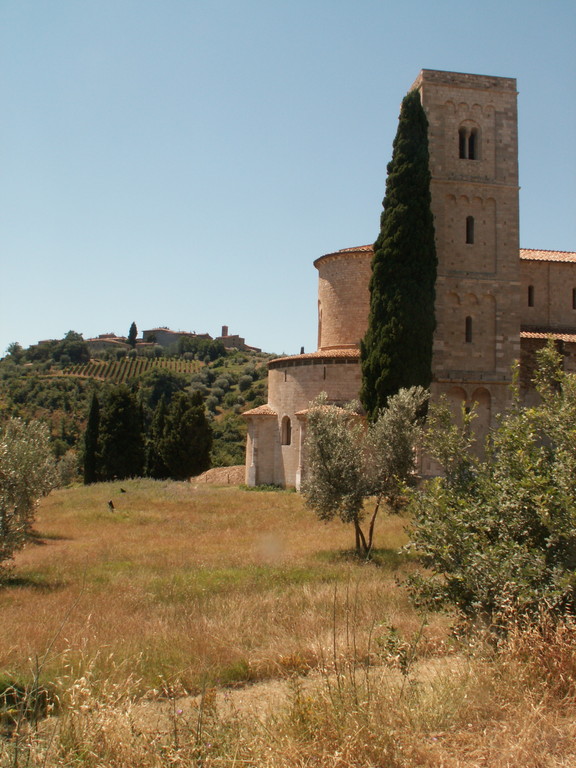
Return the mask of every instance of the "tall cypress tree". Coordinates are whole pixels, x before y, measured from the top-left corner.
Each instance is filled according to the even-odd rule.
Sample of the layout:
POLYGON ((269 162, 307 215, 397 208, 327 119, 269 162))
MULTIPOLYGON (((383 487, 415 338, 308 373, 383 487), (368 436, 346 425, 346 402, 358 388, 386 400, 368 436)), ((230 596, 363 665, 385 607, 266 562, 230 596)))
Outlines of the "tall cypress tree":
POLYGON ((105 480, 121 479, 143 475, 145 452, 141 409, 135 394, 126 384, 116 386, 109 391, 101 411, 100 430, 101 478, 105 480))
POLYGON ((389 397, 401 388, 416 385, 428 387, 431 381, 432 339, 435 327, 434 306, 437 262, 431 201, 427 121, 418 90, 407 94, 402 103, 397 133, 394 141, 392 159, 389 163, 380 234, 375 244, 370 287, 370 308, 368 329, 361 346, 362 387, 361 400, 370 418, 375 418, 380 408, 385 406, 389 397))
POLYGON ((137 333, 137 327, 135 322, 132 323, 129 329, 129 333, 127 339, 129 345, 134 349, 136 345, 137 333))
POLYGON ((164 436, 159 442, 158 451, 167 468, 171 479, 183 480, 207 470, 210 466, 210 452, 212 444, 212 431, 206 416, 202 396, 198 391, 190 395, 186 392, 178 392, 174 395, 165 419, 164 436))
POLYGON ((168 408, 165 395, 162 395, 154 411, 147 440, 146 459, 146 475, 158 479, 164 479, 170 477, 170 471, 167 466, 160 453, 160 446, 165 434, 167 413, 168 413, 168 408))
POLYGON ((98 471, 97 460, 99 436, 100 414, 100 408, 98 398, 94 391, 92 397, 84 441, 84 484, 90 484, 98 481, 98 471))

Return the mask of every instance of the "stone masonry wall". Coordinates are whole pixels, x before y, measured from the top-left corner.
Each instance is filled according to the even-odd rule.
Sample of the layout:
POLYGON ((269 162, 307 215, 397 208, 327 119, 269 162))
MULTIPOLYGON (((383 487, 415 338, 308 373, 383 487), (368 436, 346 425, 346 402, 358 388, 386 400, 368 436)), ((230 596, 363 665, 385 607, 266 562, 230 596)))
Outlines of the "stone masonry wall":
POLYGON ((300 356, 282 361, 273 361, 269 371, 269 404, 277 413, 277 419, 274 425, 276 432, 274 483, 292 486, 299 486, 299 477, 301 449, 304 438, 302 431, 304 423, 296 417, 296 413, 307 409, 310 402, 325 390, 332 402, 344 402, 357 398, 361 381, 358 355, 350 357, 345 357, 337 362, 329 358, 300 356), (282 421, 286 417, 291 421, 291 440, 289 445, 281 445, 282 421))
POLYGON ((576 323, 575 293, 576 285, 576 264, 568 262, 541 261, 537 260, 531 261, 522 259, 520 263, 521 285, 521 318, 523 326, 537 326, 551 329, 558 328, 574 327, 576 323), (533 306, 529 306, 528 287, 532 286, 532 294, 533 306))
POLYGON ((338 348, 346 348, 357 349, 367 329, 370 296, 369 285, 371 270, 372 249, 369 245, 355 249, 349 249, 332 254, 328 254, 314 261, 319 273, 318 298, 318 349, 323 351, 338 348))
POLYGON ((487 413, 495 412, 491 398, 501 399, 501 385, 510 382, 513 362, 519 355, 519 276, 517 131, 516 83, 510 79, 423 70, 416 82, 429 122, 431 187, 438 259, 438 274, 436 288, 436 314, 437 328, 434 339, 433 374, 439 390, 455 392, 460 387, 462 398, 468 401, 480 386, 487 413))

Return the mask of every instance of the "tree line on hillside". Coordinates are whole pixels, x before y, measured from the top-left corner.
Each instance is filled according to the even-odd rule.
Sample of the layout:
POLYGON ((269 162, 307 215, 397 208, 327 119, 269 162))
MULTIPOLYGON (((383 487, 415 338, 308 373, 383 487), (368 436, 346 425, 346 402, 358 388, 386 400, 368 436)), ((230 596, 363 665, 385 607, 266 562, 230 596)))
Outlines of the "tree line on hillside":
POLYGON ((64 365, 84 363, 90 361, 90 352, 82 334, 69 330, 62 340, 48 340, 24 349, 18 342, 14 342, 9 345, 7 350, 9 358, 16 363, 36 363, 51 362, 60 363, 64 365))
POLYGON ((209 469, 212 431, 206 416, 202 394, 179 390, 166 390, 160 394, 151 391, 146 403, 139 397, 135 389, 125 385, 119 385, 108 390, 99 398, 95 392, 92 397, 84 441, 84 484, 90 484, 95 482, 144 476, 160 479, 183 480, 209 469))
MULTIPOLYGON (((128 371, 107 380, 73 375, 55 375, 52 361, 31 363, 9 355, 0 362, 0 422, 10 417, 19 417, 25 420, 36 418, 46 423, 50 431, 50 445, 55 456, 60 462, 65 461, 68 468, 66 475, 71 483, 78 471, 82 476, 83 442, 92 393, 96 392, 100 398, 111 384, 125 383, 137 390, 145 411, 145 424, 150 423, 149 406, 147 401, 153 385, 160 392, 165 382, 177 380, 179 389, 201 392, 207 416, 213 430, 211 466, 239 465, 244 461, 246 424, 241 417, 241 411, 266 403, 266 361, 270 355, 228 349, 224 355, 211 362, 192 363, 195 372, 176 371, 174 367, 133 365, 128 371)), ((89 371, 101 375, 101 369, 94 368, 89 371)), ((183 360, 179 367, 189 364, 183 360)))
MULTIPOLYGON (((62 340, 46 340, 24 349, 17 341, 8 346, 6 359, 17 365, 30 363, 47 365, 54 364, 63 366, 86 363, 91 359, 118 360, 139 355, 146 357, 177 357, 189 360, 199 360, 208 363, 213 362, 226 355, 226 349, 221 341, 194 337, 183 337, 167 347, 156 345, 137 349, 137 325, 132 322, 126 341, 129 349, 115 349, 91 351, 82 334, 70 329, 62 340)), ((152 333, 148 340, 153 343, 155 339, 152 333)))

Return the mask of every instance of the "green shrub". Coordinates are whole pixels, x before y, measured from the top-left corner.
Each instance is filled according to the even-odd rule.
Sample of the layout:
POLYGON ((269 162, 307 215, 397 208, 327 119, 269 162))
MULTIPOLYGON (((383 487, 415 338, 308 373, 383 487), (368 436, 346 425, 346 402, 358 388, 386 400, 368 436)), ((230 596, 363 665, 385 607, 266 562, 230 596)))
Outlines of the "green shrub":
POLYGON ((484 459, 475 458, 471 450, 473 440, 470 426, 475 414, 463 414, 463 426, 455 425, 445 404, 434 409, 429 416, 428 450, 443 466, 445 474, 426 483, 415 496, 411 548, 416 550, 433 576, 414 575, 409 582, 415 599, 428 607, 455 607, 465 619, 506 625, 509 620, 534 620, 544 612, 558 616, 575 615, 576 609, 576 375, 561 372, 559 356, 550 345, 540 356, 540 373, 536 382, 542 404, 531 408, 521 408, 517 392, 511 410, 503 416, 488 445, 484 459))
POLYGON ((0 430, 0 569, 4 562, 12 557, 14 552, 23 546, 30 531, 34 517, 34 512, 39 499, 50 491, 56 480, 55 463, 50 449, 48 428, 35 420, 27 424, 20 419, 10 419, 0 430))
POLYGON ((252 376, 248 375, 242 375, 238 381, 238 386, 240 391, 243 392, 250 388, 253 380, 252 376))

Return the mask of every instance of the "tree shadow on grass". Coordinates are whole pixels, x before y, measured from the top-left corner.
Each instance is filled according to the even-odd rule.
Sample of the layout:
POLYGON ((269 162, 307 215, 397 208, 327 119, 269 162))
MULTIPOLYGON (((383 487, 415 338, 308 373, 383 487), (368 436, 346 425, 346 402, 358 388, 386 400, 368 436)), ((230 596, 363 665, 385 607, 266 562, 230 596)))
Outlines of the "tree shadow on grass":
POLYGON ((55 534, 41 533, 36 531, 32 531, 27 534, 26 541, 27 539, 27 543, 32 544, 36 546, 44 546, 50 541, 65 541, 70 540, 70 538, 62 535, 55 534))
POLYGON ((353 549, 333 551, 322 551, 317 554, 318 559, 331 563, 355 563, 359 565, 370 564, 374 566, 393 571, 414 560, 414 556, 408 553, 392 548, 373 548, 368 557, 364 554, 353 549))
POLYGON ((40 574, 9 574, 11 573, 0 576, 0 589, 15 589, 24 588, 33 589, 39 592, 54 592, 66 586, 65 582, 60 580, 52 580, 40 574))

